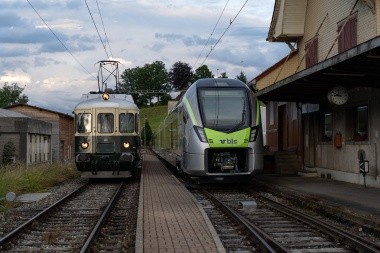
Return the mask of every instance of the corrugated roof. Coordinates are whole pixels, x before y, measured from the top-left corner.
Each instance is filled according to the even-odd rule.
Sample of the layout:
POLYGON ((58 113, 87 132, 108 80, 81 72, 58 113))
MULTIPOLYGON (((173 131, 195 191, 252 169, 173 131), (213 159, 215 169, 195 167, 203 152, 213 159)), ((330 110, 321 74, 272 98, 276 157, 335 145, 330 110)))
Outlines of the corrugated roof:
POLYGON ((39 107, 26 104, 13 104, 15 105, 11 105, 6 107, 3 107, 7 109, 17 107, 24 106, 37 109, 40 110, 49 112, 57 114, 61 116, 71 118, 73 119, 74 117, 68 114, 66 114, 59 112, 43 108, 41 108, 39 107))
POLYGON ((0 108, 0 118, 21 118, 19 117, 31 118, 23 114, 9 110, 4 109, 0 108))

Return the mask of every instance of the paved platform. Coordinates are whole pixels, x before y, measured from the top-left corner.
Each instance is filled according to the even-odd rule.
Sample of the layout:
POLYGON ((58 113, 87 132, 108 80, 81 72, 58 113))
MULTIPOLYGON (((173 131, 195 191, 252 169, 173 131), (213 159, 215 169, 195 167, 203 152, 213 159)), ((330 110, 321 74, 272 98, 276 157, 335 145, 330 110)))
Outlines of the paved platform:
POLYGON ((155 155, 147 153, 144 156, 141 182, 138 221, 138 225, 136 233, 136 252, 141 253, 155 253, 164 252, 193 253, 197 252, 212 253, 218 253, 225 252, 224 248, 214 228, 202 208, 193 197, 161 163, 155 155))
POLYGON ((347 208, 357 212, 366 213, 380 217, 380 188, 365 187, 364 185, 361 185, 323 178, 315 177, 289 176, 271 175, 258 175, 255 179, 275 187, 291 190, 299 194, 305 195, 305 194, 317 197, 328 201, 343 208, 347 208))

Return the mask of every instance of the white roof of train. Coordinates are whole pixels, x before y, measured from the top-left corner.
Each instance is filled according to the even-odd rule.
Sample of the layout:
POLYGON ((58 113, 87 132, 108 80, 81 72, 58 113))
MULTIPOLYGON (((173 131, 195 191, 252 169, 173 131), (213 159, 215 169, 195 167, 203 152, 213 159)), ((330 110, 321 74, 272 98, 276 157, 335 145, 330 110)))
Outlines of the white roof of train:
POLYGON ((133 99, 131 95, 123 94, 109 94, 110 97, 109 100, 103 100, 102 97, 103 94, 92 94, 88 93, 90 94, 83 94, 80 100, 80 102, 76 105, 75 109, 79 109, 100 108, 119 108, 138 109, 137 105, 135 104, 133 99))

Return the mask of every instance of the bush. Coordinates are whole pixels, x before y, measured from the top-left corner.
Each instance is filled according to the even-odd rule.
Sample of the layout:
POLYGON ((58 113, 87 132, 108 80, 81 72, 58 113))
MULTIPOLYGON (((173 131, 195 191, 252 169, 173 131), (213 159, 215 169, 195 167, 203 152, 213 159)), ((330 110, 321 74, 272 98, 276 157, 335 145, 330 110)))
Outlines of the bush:
POLYGON ((16 154, 16 147, 11 138, 7 143, 5 143, 3 151, 3 164, 9 164, 13 161, 11 160, 16 154))

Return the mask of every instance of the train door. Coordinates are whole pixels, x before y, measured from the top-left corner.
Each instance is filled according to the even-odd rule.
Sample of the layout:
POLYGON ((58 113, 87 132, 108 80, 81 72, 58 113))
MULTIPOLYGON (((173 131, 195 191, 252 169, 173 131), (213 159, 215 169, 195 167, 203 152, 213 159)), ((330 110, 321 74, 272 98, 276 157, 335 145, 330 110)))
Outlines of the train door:
POLYGON ((118 124, 116 124, 117 115, 116 114, 116 109, 112 108, 101 108, 99 109, 95 109, 95 123, 96 121, 95 128, 95 141, 94 139, 95 147, 95 153, 114 153, 116 145, 115 144, 116 140, 114 134, 118 127, 118 124))

